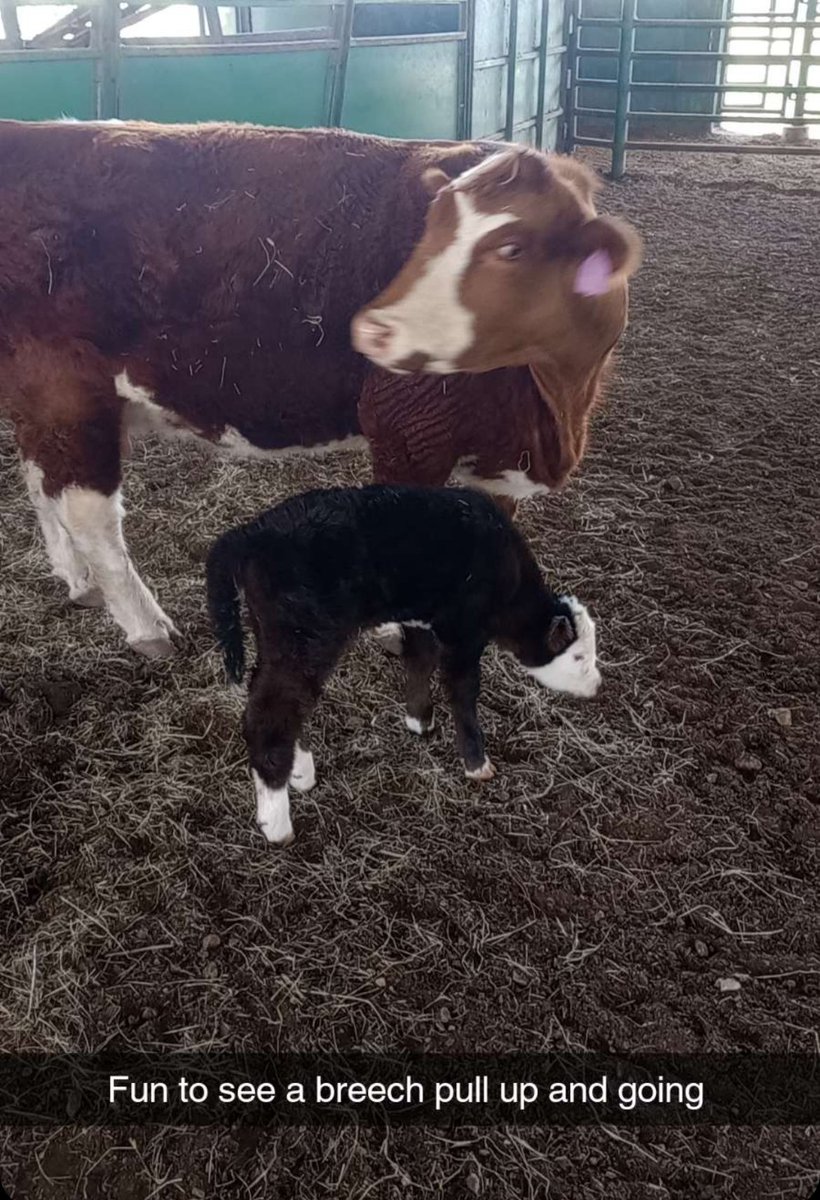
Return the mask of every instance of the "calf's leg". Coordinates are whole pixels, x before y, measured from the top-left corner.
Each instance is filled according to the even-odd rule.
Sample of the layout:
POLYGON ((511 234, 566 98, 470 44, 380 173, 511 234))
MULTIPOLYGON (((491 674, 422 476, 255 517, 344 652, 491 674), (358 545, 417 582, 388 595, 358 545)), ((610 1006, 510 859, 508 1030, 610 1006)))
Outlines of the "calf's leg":
POLYGON ((434 726, 434 718, 430 687, 432 675, 438 663, 438 644, 432 631, 414 626, 403 626, 402 652, 406 675, 406 713, 405 722, 409 731, 420 735, 430 732, 434 726))
MULTIPOLYGON (((316 775, 313 755, 304 742, 303 727, 321 693, 322 686, 341 652, 342 644, 313 649, 308 660, 283 637, 276 639, 278 647, 275 653, 260 650, 260 661, 251 679, 248 702, 244 718, 244 730, 256 796, 256 820, 266 839, 273 844, 285 846, 294 840, 288 792, 289 783, 296 791, 306 792, 315 785, 316 775)), ((257 628, 264 623, 255 618, 257 628)))
POLYGON ((468 778, 483 781, 491 780, 497 772, 486 754, 483 732, 478 721, 477 704, 480 688, 480 653, 468 652, 451 647, 446 647, 443 655, 442 674, 444 685, 447 692, 456 728, 457 745, 465 766, 465 773, 468 778))

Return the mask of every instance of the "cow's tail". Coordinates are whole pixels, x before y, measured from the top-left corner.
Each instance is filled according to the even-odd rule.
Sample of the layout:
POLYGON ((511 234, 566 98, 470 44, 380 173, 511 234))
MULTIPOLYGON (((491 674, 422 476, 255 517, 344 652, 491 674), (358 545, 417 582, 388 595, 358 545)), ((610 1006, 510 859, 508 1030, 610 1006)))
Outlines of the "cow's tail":
POLYGON ((214 633, 223 655, 228 675, 231 680, 238 683, 242 680, 245 669, 245 656, 240 604, 240 595, 247 542, 237 531, 229 531, 216 541, 209 552, 206 565, 206 577, 208 606, 214 633))

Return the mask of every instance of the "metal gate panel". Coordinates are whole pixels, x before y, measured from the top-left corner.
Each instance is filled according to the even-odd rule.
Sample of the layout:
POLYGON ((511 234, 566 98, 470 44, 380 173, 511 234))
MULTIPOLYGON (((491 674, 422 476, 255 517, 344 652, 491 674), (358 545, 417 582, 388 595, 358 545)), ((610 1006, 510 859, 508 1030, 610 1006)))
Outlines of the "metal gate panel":
POLYGON ((476 28, 473 65, 474 75, 472 98, 472 136, 478 138, 519 141, 550 149, 556 148, 560 139, 559 121, 563 114, 562 93, 564 7, 566 0, 474 0, 476 28))
POLYGON ((678 0, 678 4, 646 0, 571 0, 568 43, 568 88, 564 145, 597 145, 611 148, 613 178, 623 175, 627 149, 729 151, 737 153, 792 153, 820 155, 820 144, 811 144, 806 136, 811 118, 820 108, 820 31, 818 27, 818 0, 678 0), (779 124, 785 127, 783 142, 732 142, 727 139, 696 141, 691 136, 710 131, 713 123, 726 120, 743 124, 779 124), (684 136, 666 140, 634 137, 636 127, 651 116, 654 125, 684 136), (581 122, 603 122, 603 131, 588 132, 581 122), (703 5, 715 4, 715 13, 702 14, 703 5))

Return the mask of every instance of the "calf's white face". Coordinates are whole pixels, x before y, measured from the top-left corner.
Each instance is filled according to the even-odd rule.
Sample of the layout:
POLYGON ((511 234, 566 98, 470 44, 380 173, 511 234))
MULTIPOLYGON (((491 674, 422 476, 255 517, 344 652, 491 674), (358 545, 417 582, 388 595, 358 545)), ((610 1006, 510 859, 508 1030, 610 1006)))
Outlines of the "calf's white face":
POLYGON ((596 647, 595 624, 584 606, 573 597, 563 597, 572 612, 577 638, 564 650, 545 665, 525 668, 540 684, 553 690, 587 698, 593 697, 597 692, 601 682, 601 675, 596 663, 596 647))

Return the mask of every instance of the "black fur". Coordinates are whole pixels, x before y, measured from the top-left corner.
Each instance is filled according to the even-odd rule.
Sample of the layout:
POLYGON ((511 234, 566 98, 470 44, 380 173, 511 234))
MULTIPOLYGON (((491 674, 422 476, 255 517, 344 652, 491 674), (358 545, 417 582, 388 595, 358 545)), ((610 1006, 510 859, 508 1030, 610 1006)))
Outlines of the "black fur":
POLYGON ((549 590, 522 535, 489 497, 474 490, 378 486, 317 491, 290 498, 251 523, 226 533, 214 544, 207 562, 208 601, 213 625, 231 678, 241 680, 245 664, 238 592, 244 591, 258 651, 244 723, 252 765, 270 787, 281 788, 287 781, 300 731, 347 642, 362 629, 390 622, 405 624, 403 651, 407 672, 408 713, 425 730, 431 726, 430 677, 439 661, 455 720, 459 747, 468 772, 481 768, 485 760, 484 739, 476 717, 480 657, 491 640, 512 651, 525 667, 543 666, 566 649, 576 637, 573 614, 567 603, 549 590), (406 622, 424 622, 430 629, 406 626, 406 622))

